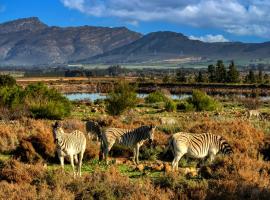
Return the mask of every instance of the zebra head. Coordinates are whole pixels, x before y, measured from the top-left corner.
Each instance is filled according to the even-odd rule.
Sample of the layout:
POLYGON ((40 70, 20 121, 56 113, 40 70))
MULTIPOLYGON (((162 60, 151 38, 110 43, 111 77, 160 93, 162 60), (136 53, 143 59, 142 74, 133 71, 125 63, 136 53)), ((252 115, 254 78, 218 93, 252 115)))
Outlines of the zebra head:
POLYGON ((61 129, 61 126, 59 122, 57 120, 53 126, 52 124, 53 131, 53 135, 56 142, 59 138, 59 129, 61 129))
POLYGON ((149 135, 149 142, 152 143, 154 139, 154 132, 156 128, 156 126, 151 125, 147 128, 149 128, 149 133, 148 131, 149 135))

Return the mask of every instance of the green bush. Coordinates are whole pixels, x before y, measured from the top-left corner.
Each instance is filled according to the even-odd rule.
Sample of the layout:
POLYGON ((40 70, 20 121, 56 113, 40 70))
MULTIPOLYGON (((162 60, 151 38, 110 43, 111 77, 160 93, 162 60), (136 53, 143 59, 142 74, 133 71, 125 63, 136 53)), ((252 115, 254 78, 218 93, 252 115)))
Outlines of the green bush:
POLYGON ((26 102, 25 102, 28 107, 32 117, 37 118, 57 119, 61 119, 69 115, 71 111, 71 104, 69 100, 55 89, 48 88, 47 86, 41 83, 36 83, 38 84, 31 84, 29 85, 25 88, 26 102))
POLYGON ((205 92, 198 90, 194 90, 192 96, 193 97, 188 98, 187 102, 193 105, 196 111, 212 111, 218 109, 220 106, 219 102, 214 99, 206 94, 205 92))
POLYGON ((188 102, 186 101, 188 100, 185 100, 181 101, 181 102, 177 104, 177 110, 188 111, 186 112, 190 111, 194 111, 195 110, 194 105, 188 102))
POLYGON ((163 93, 159 91, 156 91, 151 93, 145 98, 145 102, 147 103, 151 103, 166 102, 168 99, 168 97, 163 93))
POLYGON ((21 107, 23 107, 24 99, 25 99, 25 95, 24 91, 21 87, 17 86, 14 86, 10 87, 2 87, 0 90, 0 102, 1 106, 7 107, 9 109, 13 109, 21 107))
POLYGON ((16 85, 16 81, 12 76, 8 75, 0 75, 0 86, 10 86, 8 87, 14 86, 16 85))
POLYGON ((135 107, 138 101, 137 95, 135 91, 135 87, 130 85, 126 82, 120 82, 111 93, 108 94, 106 100, 106 109, 109 114, 115 116, 122 114, 126 109, 130 108, 135 107))
POLYGON ((166 101, 165 104, 165 110, 169 112, 173 112, 176 111, 177 106, 175 102, 172 100, 170 99, 166 101))

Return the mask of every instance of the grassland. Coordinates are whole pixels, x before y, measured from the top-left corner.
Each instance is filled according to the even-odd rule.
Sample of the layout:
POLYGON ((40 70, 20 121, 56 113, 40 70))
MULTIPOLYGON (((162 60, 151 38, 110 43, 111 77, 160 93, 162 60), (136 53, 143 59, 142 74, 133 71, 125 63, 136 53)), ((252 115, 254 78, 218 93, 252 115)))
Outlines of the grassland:
POLYGON ((132 155, 132 151, 116 146, 111 153, 111 160, 109 165, 98 161, 99 146, 97 142, 88 140, 87 149, 82 169, 84 174, 78 179, 73 178, 69 163, 65 167, 65 172, 61 171, 58 160, 55 155, 55 147, 51 127, 53 120, 37 120, 29 118, 24 118, 13 121, 1 121, 0 126, 0 199, 41 199, 270 199, 270 193, 270 142, 269 138, 270 124, 270 102, 255 102, 263 115, 263 119, 253 118, 248 120, 246 116, 247 105, 255 103, 236 99, 222 98, 218 98, 222 105, 221 110, 208 112, 165 112, 163 103, 153 104, 146 104, 142 98, 138 106, 118 117, 111 117, 106 114, 103 103, 95 104, 88 102, 74 102, 71 116, 62 121, 65 131, 79 130, 85 131, 84 120, 94 120, 107 127, 133 128, 142 125, 154 124, 158 126, 155 135, 154 145, 146 144, 141 150, 140 158, 141 164, 137 166, 132 163, 130 158, 132 155), (235 153, 231 156, 225 156, 219 155, 214 162, 198 167, 199 160, 183 158, 180 163, 180 169, 178 173, 170 172, 171 152, 165 152, 168 139, 176 131, 185 131, 195 133, 208 132, 224 136, 232 146, 235 153), (166 124, 166 120, 171 122, 166 124))

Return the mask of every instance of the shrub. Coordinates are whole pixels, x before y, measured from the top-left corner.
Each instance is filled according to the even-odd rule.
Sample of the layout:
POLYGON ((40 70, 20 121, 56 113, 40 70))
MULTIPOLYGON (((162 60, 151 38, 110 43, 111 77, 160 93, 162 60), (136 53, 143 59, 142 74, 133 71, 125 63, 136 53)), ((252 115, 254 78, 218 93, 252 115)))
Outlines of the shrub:
POLYGON ((174 101, 169 99, 169 101, 168 99, 165 103, 165 110, 169 112, 173 112, 176 111, 177 106, 175 102, 174 101))
POLYGON ((18 86, 13 86, 11 87, 2 87, 0 90, 0 103, 1 105, 6 107, 10 109, 19 108, 17 107, 22 107, 24 101, 25 95, 25 94, 22 88, 18 86))
POLYGON ((168 100, 168 98, 165 94, 160 91, 156 91, 151 93, 145 98, 145 102, 148 103, 153 103, 164 102, 168 100))
POLYGON ((197 112, 198 111, 211 111, 216 110, 219 106, 220 108, 220 104, 215 100, 211 97, 206 94, 206 93, 199 90, 194 90, 192 96, 186 101, 189 103, 193 105, 197 112))
POLYGON ((190 103, 185 100, 181 101, 181 102, 177 104, 177 110, 181 110, 189 112, 187 111, 194 111, 195 109, 193 105, 193 104, 190 103))
POLYGON ((31 113, 32 117, 37 118, 57 119, 61 119, 69 115, 71 111, 71 104, 69 100, 64 96, 54 89, 50 89, 45 85, 41 83, 36 83, 38 84, 32 84, 27 86, 25 90, 26 99, 26 103, 31 113))
POLYGON ((106 109, 109 114, 115 116, 122 114, 126 109, 130 108, 135 107, 138 100, 137 97, 134 86, 132 86, 125 82, 121 82, 114 88, 113 92, 109 93, 107 96, 106 103, 107 101, 106 109))
POLYGON ((8 87, 14 86, 16 85, 16 81, 12 76, 8 75, 0 75, 0 84, 1 88, 3 86, 10 86, 8 87))

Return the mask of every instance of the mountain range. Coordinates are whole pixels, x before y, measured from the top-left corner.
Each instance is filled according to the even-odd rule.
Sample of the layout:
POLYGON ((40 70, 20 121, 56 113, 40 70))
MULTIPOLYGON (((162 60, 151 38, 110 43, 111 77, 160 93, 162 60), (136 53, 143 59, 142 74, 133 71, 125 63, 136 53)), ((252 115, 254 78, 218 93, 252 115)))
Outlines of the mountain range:
POLYGON ((108 64, 123 63, 138 63, 187 58, 191 57, 215 59, 261 59, 270 57, 270 42, 258 43, 225 42, 219 43, 208 43, 197 40, 192 40, 180 33, 165 31, 153 32, 145 35, 129 30, 124 27, 109 28, 107 27, 81 26, 77 27, 64 27, 48 26, 35 17, 25 18, 7 22, 0 24, 0 66, 14 65, 19 66, 48 65, 72 63, 104 63, 108 64))

